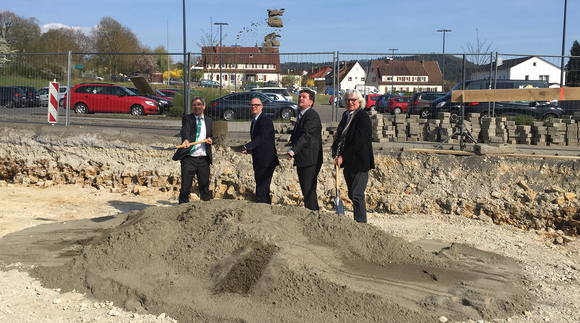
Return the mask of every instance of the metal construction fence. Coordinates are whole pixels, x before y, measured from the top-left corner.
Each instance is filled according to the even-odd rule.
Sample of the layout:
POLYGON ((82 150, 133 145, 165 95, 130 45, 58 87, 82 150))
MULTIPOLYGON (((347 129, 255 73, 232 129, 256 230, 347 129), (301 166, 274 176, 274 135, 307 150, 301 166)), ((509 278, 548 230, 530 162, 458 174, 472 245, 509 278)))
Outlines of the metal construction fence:
MULTIPOLYGON (((211 107, 210 101, 231 92, 242 92, 254 85, 262 86, 273 84, 289 89, 293 93, 302 86, 318 90, 317 104, 332 109, 329 122, 338 120, 340 108, 338 100, 331 100, 331 95, 349 89, 358 88, 363 94, 388 93, 403 96, 425 91, 448 91, 464 80, 490 80, 483 88, 495 88, 501 80, 543 81, 547 86, 558 87, 565 83, 566 75, 561 69, 562 63, 574 57, 504 54, 497 53, 475 54, 434 54, 400 53, 392 51, 383 53, 342 53, 338 52, 254 54, 234 53, 174 53, 166 54, 144 53, 56 53, 34 54, 0 54, 0 88, 19 86, 22 90, 22 98, 15 104, 7 91, 0 99, 0 122, 44 122, 48 113, 48 87, 50 82, 56 82, 67 88, 60 93, 59 102, 74 85, 86 83, 107 83, 127 87, 134 87, 130 77, 143 76, 154 89, 172 89, 182 95, 182 99, 174 102, 185 113, 189 112, 188 102, 192 95, 204 95, 209 111, 211 107)), ((83 87, 81 94, 88 100, 94 97, 101 101, 81 102, 69 95, 58 111, 59 118, 56 123, 66 125, 83 123, 90 119, 98 119, 98 124, 107 125, 122 117, 126 123, 131 120, 156 119, 142 116, 164 112, 149 103, 131 101, 129 93, 101 86, 83 87), (115 113, 104 118, 104 113, 115 113), (134 109, 138 104, 143 109, 134 109)), ((580 109, 579 101, 567 102, 554 100, 545 104, 559 104, 563 115, 571 115, 580 109)), ((525 110, 513 105, 501 110, 500 116, 520 115, 525 110)), ((527 106, 528 110, 533 109, 537 103, 519 102, 520 106, 527 106)))

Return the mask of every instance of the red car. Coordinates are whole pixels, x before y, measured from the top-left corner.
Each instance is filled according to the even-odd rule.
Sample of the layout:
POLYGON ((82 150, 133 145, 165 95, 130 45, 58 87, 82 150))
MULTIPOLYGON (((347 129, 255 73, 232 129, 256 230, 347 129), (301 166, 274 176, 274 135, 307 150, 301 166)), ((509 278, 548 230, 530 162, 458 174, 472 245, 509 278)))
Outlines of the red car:
POLYGON ((365 94, 365 99, 366 103, 365 110, 369 111, 370 110, 375 110, 375 109, 377 102, 377 98, 381 96, 380 94, 367 94, 366 96, 365 94))
POLYGON ((165 90, 161 89, 163 90, 157 90, 163 94, 163 96, 169 98, 171 100, 173 100, 175 96, 178 96, 178 93, 176 91, 170 90, 165 90))
POLYGON ((411 96, 398 96, 400 97, 396 97, 389 99, 388 104, 385 108, 385 112, 387 112, 395 115, 397 114, 406 113, 407 111, 408 104, 410 100, 411 96))
MULTIPOLYGON (((100 83, 85 83, 74 86, 71 90, 70 107, 74 110, 76 114, 103 113, 129 113, 136 116, 151 114, 158 114, 160 111, 158 104, 155 100, 135 95, 133 92, 122 86, 112 84, 100 83)), ((64 104, 66 109, 66 103, 67 99, 65 96, 64 104)))

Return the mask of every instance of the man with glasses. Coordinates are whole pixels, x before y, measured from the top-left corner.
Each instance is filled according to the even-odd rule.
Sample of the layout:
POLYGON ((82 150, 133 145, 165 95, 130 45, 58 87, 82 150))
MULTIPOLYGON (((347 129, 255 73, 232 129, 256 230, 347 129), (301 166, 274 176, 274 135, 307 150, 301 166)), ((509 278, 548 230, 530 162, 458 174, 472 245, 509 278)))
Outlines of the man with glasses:
POLYGON ((367 217, 365 197, 365 192, 368 181, 368 171, 375 168, 374 157, 372 146, 372 126, 370 118, 364 110, 366 102, 358 90, 348 90, 344 95, 343 100, 346 104, 346 110, 337 128, 332 148, 333 156, 335 163, 338 167, 344 167, 344 175, 348 190, 348 195, 353 203, 354 215, 354 220, 359 223, 367 223, 367 217))
POLYGON ((269 117, 262 113, 263 107, 261 100, 258 98, 252 98, 250 105, 251 112, 254 116, 250 129, 251 141, 244 146, 243 154, 250 153, 252 157, 256 185, 255 202, 271 204, 270 190, 270 186, 273 174, 276 167, 279 163, 275 145, 274 128, 272 120, 269 117))
POLYGON ((179 195, 179 204, 190 202, 189 199, 193 182, 193 178, 197 173, 200 200, 207 201, 211 199, 211 194, 209 187, 210 164, 212 163, 212 118, 203 114, 205 109, 205 97, 194 96, 191 102, 191 107, 192 113, 188 115, 184 115, 182 119, 182 127, 181 132, 182 144, 186 148, 181 148, 174 154, 173 160, 181 160, 181 187, 179 195), (202 141, 205 142, 193 145, 191 143, 202 141))
POLYGON ((320 171, 323 159, 322 150, 322 126, 320 118, 317 112, 312 108, 315 100, 315 95, 310 89, 304 89, 299 92, 298 104, 300 111, 291 136, 292 149, 287 153, 294 159, 294 164, 297 168, 297 172, 301 188, 304 198, 304 203, 305 207, 311 210, 319 210, 317 195, 317 176, 320 171))

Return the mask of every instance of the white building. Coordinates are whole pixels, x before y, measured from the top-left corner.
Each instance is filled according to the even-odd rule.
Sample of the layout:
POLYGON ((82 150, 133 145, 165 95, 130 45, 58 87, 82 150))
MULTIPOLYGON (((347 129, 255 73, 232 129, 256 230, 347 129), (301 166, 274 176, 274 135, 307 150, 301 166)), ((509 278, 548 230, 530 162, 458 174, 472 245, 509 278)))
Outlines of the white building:
MULTIPOLYGON (((515 59, 505 60, 498 59, 497 74, 497 79, 514 80, 541 80, 546 81, 549 83, 560 83, 561 69, 557 66, 537 56, 529 56, 515 59)), ((489 69, 490 65, 488 64, 483 70, 476 73, 472 73, 471 78, 472 80, 479 79, 489 79, 490 74, 489 69)), ((565 79, 565 72, 564 74, 564 81, 565 79)), ((495 72, 495 66, 493 66, 495 72)))

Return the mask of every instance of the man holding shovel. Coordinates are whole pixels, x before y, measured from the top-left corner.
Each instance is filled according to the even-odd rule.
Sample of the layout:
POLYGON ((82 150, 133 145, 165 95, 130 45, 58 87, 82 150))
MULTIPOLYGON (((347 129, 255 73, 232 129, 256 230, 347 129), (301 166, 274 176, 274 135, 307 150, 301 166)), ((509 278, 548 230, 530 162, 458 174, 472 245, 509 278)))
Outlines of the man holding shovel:
POLYGON ((343 115, 336 132, 332 149, 333 155, 337 168, 344 167, 344 175, 348 190, 348 196, 353 201, 354 215, 354 221, 361 223, 367 223, 367 218, 365 196, 365 192, 368 181, 368 171, 375 168, 374 155, 372 148, 372 127, 370 118, 364 110, 365 105, 365 101, 361 94, 358 90, 348 90, 344 95, 343 102, 345 102, 347 111, 343 115))
POLYGON ((173 157, 173 160, 181 160, 181 187, 179 197, 179 204, 185 203, 189 202, 189 198, 193 182, 193 178, 196 173, 198 182, 201 200, 206 201, 211 200, 211 194, 209 187, 210 164, 212 163, 212 118, 208 116, 203 115, 205 108, 205 97, 194 96, 191 102, 191 114, 183 116, 181 134, 183 148, 179 148, 173 157), (193 145, 190 143, 197 142, 205 140, 205 142, 193 145))
POLYGON ((250 153, 252 156, 254 173, 255 175, 256 189, 255 202, 271 204, 270 187, 272 178, 275 168, 279 163, 275 144, 274 127, 272 120, 262 112, 263 108, 262 101, 258 98, 252 98, 250 105, 250 109, 254 117, 252 121, 250 129, 251 141, 243 146, 244 147, 243 154, 250 153))

